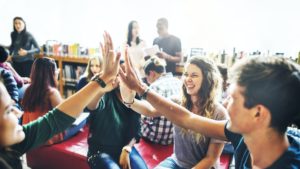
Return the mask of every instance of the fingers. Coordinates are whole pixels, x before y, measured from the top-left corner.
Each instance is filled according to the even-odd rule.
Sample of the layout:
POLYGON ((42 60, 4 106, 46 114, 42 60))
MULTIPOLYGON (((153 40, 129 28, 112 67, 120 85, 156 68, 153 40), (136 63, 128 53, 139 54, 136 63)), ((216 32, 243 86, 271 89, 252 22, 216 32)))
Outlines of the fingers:
POLYGON ((130 68, 131 64, 130 66, 130 61, 128 53, 128 49, 126 46, 125 53, 125 64, 126 72, 130 72, 129 71, 131 67, 130 68))
POLYGON ((123 82, 126 80, 126 76, 124 71, 121 69, 119 69, 119 73, 120 77, 123 82))

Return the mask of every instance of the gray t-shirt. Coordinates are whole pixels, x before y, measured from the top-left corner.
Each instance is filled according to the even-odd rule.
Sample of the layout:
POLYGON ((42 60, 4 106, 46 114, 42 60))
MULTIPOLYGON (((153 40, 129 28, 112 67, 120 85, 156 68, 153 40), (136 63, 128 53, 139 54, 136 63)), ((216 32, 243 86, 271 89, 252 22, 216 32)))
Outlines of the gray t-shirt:
MULTIPOLYGON (((215 143, 224 143, 223 141, 202 136, 203 137, 199 140, 201 141, 196 141, 194 134, 189 133, 191 132, 182 133, 182 128, 178 127, 179 126, 174 125, 174 152, 172 156, 172 157, 179 166, 185 168, 191 168, 193 167, 203 159, 206 155, 208 148, 210 142, 215 143)), ((218 104, 212 116, 213 116, 212 119, 218 120, 222 120, 227 119, 227 111, 222 105, 218 104)), ((219 168, 219 162, 217 162, 214 166, 214 168, 219 168)))

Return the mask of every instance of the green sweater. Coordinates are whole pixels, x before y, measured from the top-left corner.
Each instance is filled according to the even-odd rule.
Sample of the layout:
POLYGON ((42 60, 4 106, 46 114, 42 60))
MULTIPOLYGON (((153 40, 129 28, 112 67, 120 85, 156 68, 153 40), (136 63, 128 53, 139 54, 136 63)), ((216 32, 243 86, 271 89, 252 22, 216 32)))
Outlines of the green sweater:
POLYGON ((122 102, 118 98, 116 94, 117 90, 113 91, 105 94, 102 98, 99 104, 97 110, 91 111, 90 118, 90 133, 88 141, 89 147, 89 155, 96 153, 98 151, 104 152, 112 156, 114 160, 118 160, 123 146, 127 145, 133 137, 134 138, 139 139, 140 131, 140 115, 131 109, 124 106, 122 102))

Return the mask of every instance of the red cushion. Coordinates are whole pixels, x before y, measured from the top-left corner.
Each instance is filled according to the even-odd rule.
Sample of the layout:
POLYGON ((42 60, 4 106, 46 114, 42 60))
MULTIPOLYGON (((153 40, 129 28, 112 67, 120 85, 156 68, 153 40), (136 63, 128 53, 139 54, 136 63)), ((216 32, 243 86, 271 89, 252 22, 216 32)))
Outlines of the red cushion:
MULTIPOLYGON (((135 145, 135 147, 142 157, 147 165, 149 169, 151 169, 158 165, 161 161, 170 156, 173 152, 173 145, 165 146, 156 144, 152 144, 148 142, 141 139, 139 143, 135 145)), ((226 154, 222 154, 220 160, 220 169, 228 169, 230 163, 231 157, 231 156, 226 154)))
POLYGON ((152 144, 141 139, 139 143, 134 146, 143 158, 149 169, 151 169, 158 165, 161 161, 170 156, 173 152, 173 145, 171 145, 165 146, 156 144, 152 144))
POLYGON ((88 133, 88 127, 86 127, 76 135, 68 140, 61 143, 50 146, 43 146, 39 148, 32 150, 27 153, 27 162, 28 166, 34 169, 66 169, 70 168, 75 169, 89 169, 86 157, 88 149, 87 139, 88 133))

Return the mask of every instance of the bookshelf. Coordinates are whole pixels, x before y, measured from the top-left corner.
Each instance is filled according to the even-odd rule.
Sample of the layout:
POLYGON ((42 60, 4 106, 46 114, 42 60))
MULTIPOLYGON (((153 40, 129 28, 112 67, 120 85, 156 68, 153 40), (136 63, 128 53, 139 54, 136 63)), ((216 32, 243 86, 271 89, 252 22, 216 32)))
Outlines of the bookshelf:
MULTIPOLYGON (((77 81, 80 76, 84 71, 83 69, 82 72, 82 73, 76 76, 76 78, 69 76, 72 74, 74 74, 74 68, 79 67, 86 69, 85 68, 89 60, 89 58, 87 57, 80 57, 60 56, 55 56, 51 55, 49 56, 45 56, 48 57, 52 58, 55 60, 60 71, 59 74, 58 84, 58 88, 60 92, 61 95, 66 98, 66 97, 70 96, 70 92, 69 94, 65 93, 69 90, 73 90, 75 92, 77 81)), ((43 55, 39 55, 35 57, 44 57, 43 55)))
MULTIPOLYGON (((45 56, 41 54, 36 56, 37 57, 49 57, 54 59, 55 60, 60 71, 59 73, 59 77, 58 82, 59 82, 58 87, 59 90, 61 95, 62 96, 66 98, 71 95, 69 94, 71 93, 67 94, 66 91, 70 90, 74 90, 72 91, 75 92, 77 81, 80 76, 80 75, 75 78, 67 78, 68 75, 70 71, 74 70, 74 67, 79 67, 77 66, 86 67, 87 64, 89 60, 89 57, 81 57, 61 56, 55 56, 53 55, 45 56)), ((180 77, 183 71, 184 67, 183 65, 177 65, 176 68, 176 75, 180 77)))

